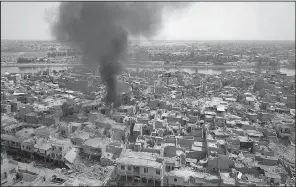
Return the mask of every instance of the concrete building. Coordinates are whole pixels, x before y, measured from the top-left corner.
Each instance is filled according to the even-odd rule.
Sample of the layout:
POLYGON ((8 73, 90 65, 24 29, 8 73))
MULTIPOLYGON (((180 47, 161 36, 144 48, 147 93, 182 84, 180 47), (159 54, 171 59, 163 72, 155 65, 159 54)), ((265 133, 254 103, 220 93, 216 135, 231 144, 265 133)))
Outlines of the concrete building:
POLYGON ((192 171, 191 168, 183 168, 181 169, 175 170, 165 173, 164 185, 171 186, 219 186, 221 181, 220 177, 215 173, 209 173, 198 171, 192 171))
POLYGON ((100 159, 102 155, 106 150, 107 145, 109 144, 110 140, 102 137, 99 137, 95 138, 89 139, 83 143, 80 147, 81 147, 82 152, 88 156, 90 157, 88 158, 93 158, 100 159))
POLYGON ((64 158, 67 153, 71 150, 71 147, 70 142, 66 141, 51 139, 50 142, 51 148, 50 155, 50 159, 54 162, 58 162, 56 163, 60 164, 64 162, 64 158))
POLYGON ((163 180, 163 168, 162 161, 161 159, 157 159, 157 154, 150 153, 144 152, 138 152, 128 151, 124 153, 123 153, 117 161, 117 174, 124 180, 129 181, 133 181, 141 183, 146 183, 150 185, 161 185, 163 180))

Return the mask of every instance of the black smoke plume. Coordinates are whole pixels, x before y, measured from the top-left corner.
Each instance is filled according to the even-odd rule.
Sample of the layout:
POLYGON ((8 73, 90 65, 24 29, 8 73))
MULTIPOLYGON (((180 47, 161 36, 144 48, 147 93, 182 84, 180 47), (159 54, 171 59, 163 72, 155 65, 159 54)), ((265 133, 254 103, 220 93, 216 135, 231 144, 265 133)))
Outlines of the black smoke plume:
POLYGON ((92 67, 97 67, 99 64, 101 77, 107 88, 107 102, 112 104, 116 99, 116 76, 120 73, 121 69, 119 59, 126 53, 128 40, 129 36, 138 37, 140 36, 149 38, 155 35, 162 25, 163 11, 166 9, 170 11, 176 10, 188 6, 188 3, 142 2, 62 2, 59 7, 57 19, 52 25, 52 33, 58 41, 68 42, 74 45, 80 49, 84 57, 89 60, 84 60, 84 65, 92 67))

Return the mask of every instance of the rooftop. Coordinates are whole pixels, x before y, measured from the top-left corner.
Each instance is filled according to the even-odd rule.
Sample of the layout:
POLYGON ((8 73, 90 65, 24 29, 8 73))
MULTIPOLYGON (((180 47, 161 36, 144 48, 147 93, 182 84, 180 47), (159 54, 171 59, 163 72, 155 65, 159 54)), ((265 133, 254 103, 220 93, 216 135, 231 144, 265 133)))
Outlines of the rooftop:
POLYGON ((156 153, 140 152, 135 152, 130 150, 126 150, 126 152, 123 152, 118 160, 118 163, 127 165, 142 166, 157 168, 160 168, 162 165, 163 164, 156 161, 156 160, 160 155, 156 153))
POLYGON ((182 168, 184 169, 177 170, 173 170, 167 173, 168 176, 172 176, 179 177, 183 178, 185 181, 188 181, 190 177, 201 179, 207 180, 209 181, 213 180, 217 180, 219 179, 217 175, 204 172, 198 171, 194 171, 190 169, 192 168, 182 168))
POLYGON ((38 143, 34 145, 34 148, 44 150, 48 150, 53 146, 51 144, 47 143, 38 143))
POLYGON ((83 143, 86 145, 94 148, 102 148, 106 147, 110 140, 109 139, 101 138, 103 137, 99 137, 91 139, 90 139, 83 143))
POLYGON ((134 129, 132 130, 137 131, 141 131, 141 126, 142 128, 143 124, 137 123, 134 125, 134 129))

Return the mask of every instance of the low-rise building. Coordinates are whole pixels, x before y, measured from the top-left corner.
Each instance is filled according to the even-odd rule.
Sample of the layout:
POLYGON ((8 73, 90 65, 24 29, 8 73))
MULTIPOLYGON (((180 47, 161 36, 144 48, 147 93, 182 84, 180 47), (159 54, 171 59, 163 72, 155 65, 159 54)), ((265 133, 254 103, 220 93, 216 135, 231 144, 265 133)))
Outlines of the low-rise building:
POLYGON ((80 146, 83 153, 89 156, 90 159, 91 157, 100 159, 104 151, 105 153, 106 149, 106 146, 109 144, 110 140, 102 137, 99 137, 95 138, 89 139, 86 141, 80 146))
POLYGON ((181 169, 175 170, 165 173, 164 185, 171 186, 219 186, 221 181, 220 177, 215 173, 211 173, 198 171, 194 171, 190 168, 183 168, 181 169))
POLYGON ((59 140, 55 139, 51 139, 50 142, 51 148, 50 155, 50 159, 55 162, 62 163, 64 162, 64 158, 66 154, 70 151, 71 147, 70 142, 66 141, 59 140))
POLYGON ((50 152, 51 154, 51 149, 52 147, 50 143, 45 139, 44 139, 41 138, 36 140, 36 145, 35 143, 34 148, 33 159, 44 159, 42 160, 47 161, 49 160, 50 152))
POLYGON ((145 183, 155 185, 161 185, 163 180, 163 167, 161 159, 157 159, 157 154, 150 153, 144 152, 140 152, 126 151, 128 152, 123 153, 117 161, 117 174, 127 181, 133 181, 145 183))

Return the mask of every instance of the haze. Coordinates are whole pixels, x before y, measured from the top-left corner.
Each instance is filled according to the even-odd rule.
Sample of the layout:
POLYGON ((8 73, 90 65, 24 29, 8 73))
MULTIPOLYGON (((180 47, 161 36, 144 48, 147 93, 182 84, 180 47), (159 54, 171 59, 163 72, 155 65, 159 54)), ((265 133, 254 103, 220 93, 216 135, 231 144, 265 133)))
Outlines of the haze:
MULTIPOLYGON (((170 15, 164 14, 165 19, 163 27, 158 35, 153 39, 158 40, 295 40, 295 2, 197 2, 184 12, 170 15)), ((52 40, 48 23, 44 18, 45 11, 59 4, 55 2, 1 2, 1 39, 24 40, 52 40)))

